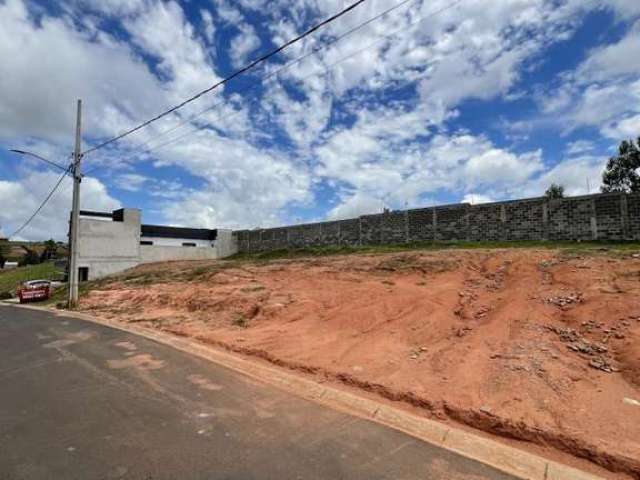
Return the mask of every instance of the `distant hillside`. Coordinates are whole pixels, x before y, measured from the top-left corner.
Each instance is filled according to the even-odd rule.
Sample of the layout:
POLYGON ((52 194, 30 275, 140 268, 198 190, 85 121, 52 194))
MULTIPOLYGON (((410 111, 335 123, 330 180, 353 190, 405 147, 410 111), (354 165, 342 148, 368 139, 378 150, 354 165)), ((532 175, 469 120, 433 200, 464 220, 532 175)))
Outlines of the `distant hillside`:
MULTIPOLYGON (((26 252, 23 246, 34 251, 39 255, 45 250, 45 243, 41 242, 9 241, 10 247, 7 257, 7 260, 12 261, 19 261, 26 252)), ((58 244, 56 254, 57 258, 65 258, 68 254, 68 246, 65 244, 58 244)))

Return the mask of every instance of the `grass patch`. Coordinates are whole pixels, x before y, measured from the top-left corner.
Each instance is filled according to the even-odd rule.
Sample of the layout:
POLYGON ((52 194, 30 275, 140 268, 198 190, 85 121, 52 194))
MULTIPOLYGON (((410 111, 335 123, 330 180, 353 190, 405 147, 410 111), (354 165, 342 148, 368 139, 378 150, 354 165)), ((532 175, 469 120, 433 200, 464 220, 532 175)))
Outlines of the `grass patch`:
POLYGON ((114 275, 105 278, 104 281, 109 283, 118 282, 133 286, 138 285, 144 285, 162 283, 193 281, 214 275, 219 272, 231 266, 231 263, 214 261, 210 261, 203 265, 201 261, 197 261, 192 265, 182 260, 179 265, 172 265, 173 262, 164 262, 156 264, 144 264, 114 275))
POLYGON ((514 248, 519 249, 528 248, 559 249, 569 255, 576 255, 588 253, 624 254, 640 250, 640 242, 603 242, 587 241, 583 242, 557 241, 516 241, 480 242, 460 241, 458 242, 418 242, 389 245, 343 246, 311 247, 296 249, 282 249, 265 252, 249 253, 240 253, 228 258, 233 261, 245 261, 264 262, 280 259, 292 259, 308 257, 319 257, 335 255, 360 254, 379 254, 410 251, 432 251, 454 249, 495 249, 514 248))
POLYGON ((232 320, 232 324, 235 326, 242 328, 247 328, 248 326, 248 322, 247 320, 243 315, 239 313, 235 313, 233 316, 232 320))
POLYGON ((55 268, 54 264, 50 262, 40 264, 24 266, 8 270, 0 270, 0 294, 14 293, 19 283, 30 280, 44 279, 47 280, 61 280, 64 274, 55 268))
MULTIPOLYGON (((58 308, 63 309, 67 309, 68 291, 66 284, 57 288, 56 288, 47 300, 39 303, 40 305, 47 306, 52 306, 54 305, 58 308)), ((78 297, 81 298, 92 290, 100 285, 101 281, 84 282, 80 283, 78 287, 78 297)))

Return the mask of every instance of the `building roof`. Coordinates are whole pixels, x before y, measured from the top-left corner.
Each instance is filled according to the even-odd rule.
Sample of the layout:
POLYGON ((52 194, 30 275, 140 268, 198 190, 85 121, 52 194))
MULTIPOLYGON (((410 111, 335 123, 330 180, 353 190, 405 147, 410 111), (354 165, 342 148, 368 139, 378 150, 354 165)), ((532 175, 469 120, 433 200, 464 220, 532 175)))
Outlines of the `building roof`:
POLYGON ((113 218, 113 213, 111 212, 101 212, 86 210, 80 210, 79 213, 80 216, 87 216, 103 218, 113 218))
POLYGON ((141 227, 141 237, 148 237, 167 238, 180 239, 207 240, 215 240, 217 237, 217 230, 205 229, 200 229, 154 225, 143 225, 141 227))
MULTIPOLYGON (((217 238, 217 230, 213 229, 201 229, 181 227, 177 227, 160 225, 147 225, 143 224, 141 227, 141 237, 169 238, 176 239, 205 240, 212 241, 217 238)), ((79 215, 89 217, 110 218, 114 221, 122 221, 124 212, 124 208, 110 212, 101 212, 86 210, 81 210, 79 215)))

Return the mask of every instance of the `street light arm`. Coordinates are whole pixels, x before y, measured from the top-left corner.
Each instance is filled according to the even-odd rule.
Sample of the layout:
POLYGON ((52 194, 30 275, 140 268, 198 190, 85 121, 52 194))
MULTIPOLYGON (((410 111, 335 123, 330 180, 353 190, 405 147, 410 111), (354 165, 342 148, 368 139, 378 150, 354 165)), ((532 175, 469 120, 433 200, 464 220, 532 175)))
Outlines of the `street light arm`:
POLYGON ((65 167, 55 162, 49 160, 39 155, 32 152, 16 149, 11 149, 8 151, 22 155, 29 156, 33 157, 44 162, 48 164, 64 171, 68 171, 70 169, 67 167, 65 167))

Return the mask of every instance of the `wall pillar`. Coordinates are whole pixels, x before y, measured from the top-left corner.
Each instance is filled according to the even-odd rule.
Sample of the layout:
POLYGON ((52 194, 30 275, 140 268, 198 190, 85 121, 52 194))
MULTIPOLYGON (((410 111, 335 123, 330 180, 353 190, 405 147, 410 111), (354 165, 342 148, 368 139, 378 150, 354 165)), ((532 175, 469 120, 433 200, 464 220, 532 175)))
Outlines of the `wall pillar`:
POLYGON ((629 225, 628 204, 628 198, 626 193, 620 193, 620 214, 622 238, 625 240, 630 239, 629 225))
POLYGON ((592 199, 590 203, 591 205, 591 216, 590 220, 592 237, 593 241, 598 239, 598 230, 597 223, 596 210, 595 199, 592 199))
POLYGON ((433 241, 435 242, 437 239, 437 216, 436 209, 434 206, 433 211, 432 221, 433 233, 433 241))
POLYGON ((405 242, 408 243, 409 243, 410 239, 409 232, 409 214, 408 210, 406 210, 404 211, 405 231, 405 242))
POLYGON ((543 203, 542 208, 542 221, 543 227, 542 226, 543 233, 542 231, 543 240, 549 240, 549 211, 548 202, 546 199, 543 203))
POLYGON ((465 239, 466 241, 470 241, 471 237, 470 232, 470 217, 471 213, 472 205, 467 205, 465 211, 465 239))

